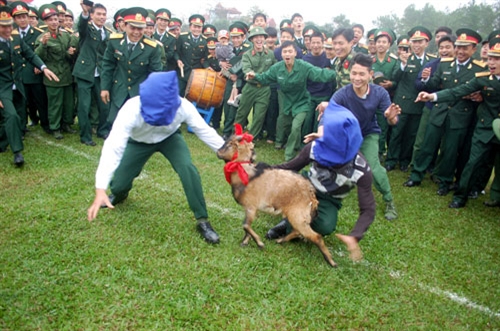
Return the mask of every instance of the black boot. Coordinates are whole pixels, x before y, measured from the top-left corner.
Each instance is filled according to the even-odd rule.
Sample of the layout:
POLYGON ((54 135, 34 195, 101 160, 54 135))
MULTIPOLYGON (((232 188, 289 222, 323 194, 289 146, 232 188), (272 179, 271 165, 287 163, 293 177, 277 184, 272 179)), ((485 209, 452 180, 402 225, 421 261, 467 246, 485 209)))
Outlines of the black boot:
POLYGON ((267 232, 266 237, 267 239, 272 240, 280 238, 285 236, 286 235, 288 223, 287 219, 284 219, 281 221, 267 232))
POLYGON ((205 240, 210 243, 215 244, 219 243, 219 237, 208 221, 200 221, 202 222, 198 222, 197 227, 198 232, 202 235, 205 240))

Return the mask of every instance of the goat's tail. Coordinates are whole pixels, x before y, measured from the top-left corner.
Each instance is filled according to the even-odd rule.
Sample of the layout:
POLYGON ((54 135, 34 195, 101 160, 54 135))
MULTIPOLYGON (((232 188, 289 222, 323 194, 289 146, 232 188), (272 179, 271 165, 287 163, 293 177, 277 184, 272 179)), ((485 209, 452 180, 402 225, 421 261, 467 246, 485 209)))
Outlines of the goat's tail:
POLYGON ((318 201, 316 197, 315 190, 313 186, 311 184, 310 188, 310 192, 311 202, 310 201, 311 209, 311 220, 315 218, 317 215, 317 210, 319 202, 318 201))

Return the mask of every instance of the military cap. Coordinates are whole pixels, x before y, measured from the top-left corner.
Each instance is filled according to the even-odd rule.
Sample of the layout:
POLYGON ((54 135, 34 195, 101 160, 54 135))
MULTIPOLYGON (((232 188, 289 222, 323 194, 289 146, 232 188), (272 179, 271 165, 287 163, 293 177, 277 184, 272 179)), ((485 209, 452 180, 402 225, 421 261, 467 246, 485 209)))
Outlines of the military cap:
POLYGON ((146 26, 154 26, 155 24, 155 15, 150 13, 148 13, 148 16, 146 18, 146 26))
POLYGON ((28 15, 31 17, 37 17, 38 19, 38 11, 33 7, 29 7, 29 10, 28 15))
POLYGON ((148 13, 146 9, 139 7, 133 7, 125 9, 122 13, 121 13, 125 22, 125 23, 129 24, 134 27, 141 28, 145 28, 146 26, 146 18, 148 15, 148 13))
POLYGON ((195 15, 191 15, 188 20, 190 25, 195 25, 203 27, 205 20, 204 16, 203 16, 199 14, 193 14, 195 15))
POLYGON ((331 37, 327 38, 326 38, 324 42, 324 48, 332 49, 333 47, 333 41, 331 37))
POLYGON ((284 28, 291 28, 291 22, 292 24, 291 20, 287 19, 283 19, 280 23, 279 27, 280 29, 280 30, 284 28))
POLYGON ((268 36, 268 35, 262 27, 256 26, 257 27, 252 27, 249 32, 248 39, 251 41, 253 37, 260 35, 264 36, 266 39, 268 36))
POLYGON ((456 31, 456 34, 457 38, 455 42, 456 47, 457 46, 466 46, 472 44, 476 45, 480 43, 482 41, 482 37, 475 31, 471 29, 465 28, 461 28, 456 31))
POLYGON ((401 35, 403 36, 398 37, 397 42, 397 47, 402 47, 409 48, 410 44, 409 45, 409 40, 407 36, 401 35))
POLYGON ((8 26, 13 24, 13 19, 10 12, 11 12, 11 8, 7 6, 0 6, 0 25, 8 26))
POLYGON ((426 28, 422 26, 417 26, 413 28, 408 32, 408 36, 411 42, 412 41, 421 40, 425 40, 429 41, 432 40, 432 33, 426 28))
POLYGON ((305 36, 310 36, 316 32, 320 32, 319 28, 313 25, 308 25, 304 27, 303 34, 305 36))
POLYGON ((7 1, 5 0, 0 0, 0 6, 6 6, 7 5, 7 1))
POLYGON ((211 24, 206 24, 203 26, 202 33, 203 34, 213 34, 217 33, 217 30, 215 26, 211 24))
POLYGON ((183 26, 182 25, 182 21, 179 19, 174 17, 172 18, 171 18, 168 25, 169 29, 172 29, 183 26))
POLYGON ((373 77, 373 81, 375 84, 379 84, 384 81, 389 79, 386 77, 385 77, 384 73, 378 71, 374 73, 373 77))
POLYGON ((56 6, 58 13, 65 13, 67 8, 65 3, 61 1, 55 1, 51 3, 56 6))
POLYGON ((367 33, 367 40, 372 41, 376 40, 375 39, 375 33, 377 29, 376 28, 369 30, 367 33))
POLYGON ((74 18, 73 12, 69 9, 66 9, 65 16, 74 18))
POLYGON ((494 38, 492 38, 489 42, 489 47, 488 56, 496 57, 500 57, 500 38, 496 37, 494 38))
POLYGON ((379 37, 386 36, 389 40, 389 44, 392 45, 396 38, 395 32, 391 29, 387 28, 378 28, 374 33, 375 37, 374 38, 375 42, 379 37))
POLYGON ((209 37, 208 39, 207 37, 207 47, 210 49, 215 49, 216 47, 217 38, 213 37, 209 37))
POLYGON ((482 43, 484 44, 490 42, 488 41, 494 38, 500 38, 500 30, 495 30, 493 31, 488 35, 486 39, 484 39, 482 43))
POLYGON ((124 8, 117 10, 113 17, 115 22, 120 22, 118 21, 123 20, 123 14, 122 14, 125 9, 126 8, 124 8))
POLYGON ((229 26, 229 30, 230 36, 246 35, 244 34, 246 34, 248 30, 248 26, 243 22, 239 21, 235 21, 229 26))
POLYGON ((168 9, 162 8, 160 9, 159 9, 155 12, 155 16, 157 19, 159 18, 167 20, 170 20, 171 18, 171 13, 168 9))
POLYGON ((42 20, 45 20, 55 15, 58 15, 58 11, 57 7, 53 4, 44 4, 46 5, 42 5, 39 9, 39 11, 41 15, 42 20))
POLYGON ((24 14, 28 14, 29 10, 27 4, 21 1, 16 1, 9 4, 9 5, 11 9, 11 15, 14 16, 24 14))

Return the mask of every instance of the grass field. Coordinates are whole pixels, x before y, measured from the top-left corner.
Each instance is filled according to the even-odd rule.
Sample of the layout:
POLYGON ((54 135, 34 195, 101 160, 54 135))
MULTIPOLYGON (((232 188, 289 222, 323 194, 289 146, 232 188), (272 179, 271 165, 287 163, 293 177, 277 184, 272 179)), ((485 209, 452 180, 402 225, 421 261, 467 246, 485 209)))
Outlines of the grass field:
MULTIPOLYGON (((12 166, 12 153, 0 154, 0 330, 387 330, 500 330, 500 209, 486 209, 482 204, 487 196, 469 202, 466 208, 458 210, 447 209, 451 196, 440 197, 435 194, 436 188, 428 178, 417 188, 405 188, 401 185, 408 175, 395 170, 389 175, 400 217, 395 222, 387 222, 383 217, 383 203, 380 193, 375 193, 378 205, 376 219, 361 244, 365 258, 361 263, 351 263, 344 247, 333 235, 325 240, 339 266, 336 270, 328 267, 316 246, 302 241, 280 245, 267 241, 265 250, 259 250, 253 242, 247 247, 241 247, 243 211, 233 199, 222 170, 223 164, 208 147, 191 134, 184 134, 201 175, 211 222, 221 237, 221 243, 215 246, 205 243, 195 229, 195 221, 188 207, 178 178, 162 155, 155 155, 135 182, 129 198, 113 210, 102 210, 94 223, 86 221, 86 211, 94 197, 94 177, 103 141, 93 148, 80 144, 78 135, 68 135, 61 141, 56 141, 37 128, 26 137, 25 165, 21 170, 12 166)), ((344 201, 337 232, 348 233, 358 217, 357 198, 354 192, 344 201)), ((256 142, 259 161, 275 164, 282 161, 283 154, 264 142, 256 142)), ((254 228, 261 236, 281 219, 276 216, 262 215, 254 224, 254 228)))

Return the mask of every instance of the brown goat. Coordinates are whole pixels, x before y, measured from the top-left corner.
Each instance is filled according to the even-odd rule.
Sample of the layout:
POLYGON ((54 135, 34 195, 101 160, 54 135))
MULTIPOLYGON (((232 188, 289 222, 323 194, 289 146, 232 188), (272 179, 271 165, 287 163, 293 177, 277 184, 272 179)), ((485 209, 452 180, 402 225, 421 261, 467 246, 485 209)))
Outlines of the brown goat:
POLYGON ((316 212, 318 202, 315 196, 315 190, 311 183, 304 177, 291 171, 272 168, 254 164, 255 154, 251 134, 232 135, 217 152, 217 156, 227 162, 225 168, 226 179, 231 183, 234 199, 245 208, 245 219, 243 225, 245 235, 241 245, 248 245, 251 236, 259 247, 263 248, 264 244, 251 227, 252 223, 256 217, 258 211, 274 214, 281 214, 286 217, 293 228, 292 232, 283 238, 278 239, 277 243, 286 242, 300 235, 317 245, 329 265, 336 268, 336 264, 332 258, 331 254, 325 244, 321 235, 313 231, 310 225, 313 216, 316 212))

